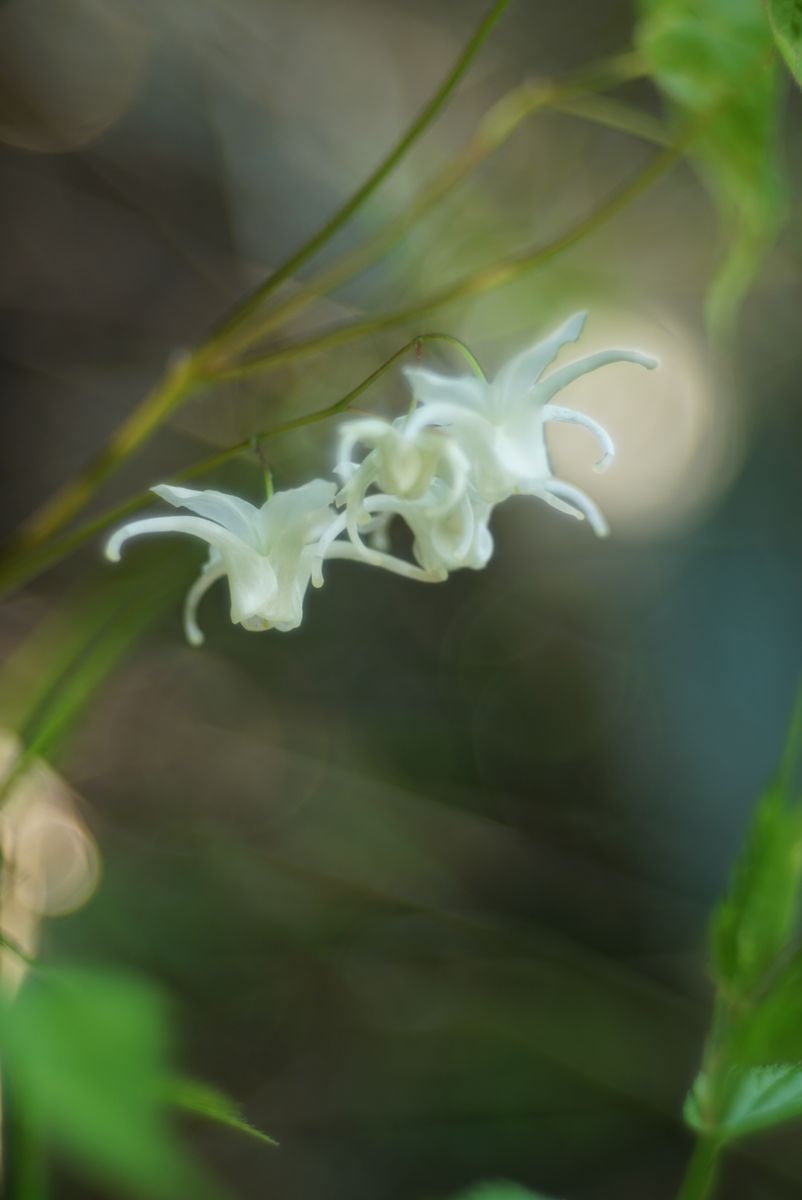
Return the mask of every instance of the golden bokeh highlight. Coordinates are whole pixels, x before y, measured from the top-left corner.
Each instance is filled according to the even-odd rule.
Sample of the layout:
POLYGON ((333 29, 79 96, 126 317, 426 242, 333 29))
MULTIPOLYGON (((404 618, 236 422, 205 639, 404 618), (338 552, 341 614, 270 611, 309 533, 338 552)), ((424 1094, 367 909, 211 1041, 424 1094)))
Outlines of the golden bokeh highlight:
MULTIPOLYGON (((79 813, 74 795, 61 778, 41 761, 36 761, 15 781, 0 811, 0 852, 2 859, 0 878, 0 905, 2 935, 28 955, 36 954, 41 918, 65 915, 78 909, 88 901, 97 887, 100 871, 100 856, 95 840, 79 813)), ((0 982, 15 991, 25 974, 25 963, 14 951, 0 949, 0 982)), ((21 751, 14 734, 0 732, 0 779, 8 779, 21 751)))

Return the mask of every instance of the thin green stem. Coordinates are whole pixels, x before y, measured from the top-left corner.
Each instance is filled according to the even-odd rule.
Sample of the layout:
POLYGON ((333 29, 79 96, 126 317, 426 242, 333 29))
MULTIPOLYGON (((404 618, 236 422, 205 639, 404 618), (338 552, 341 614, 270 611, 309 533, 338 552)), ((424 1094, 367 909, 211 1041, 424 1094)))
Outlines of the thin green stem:
MULTIPOLYGON (((479 362, 467 346, 457 338, 444 333, 424 333, 408 341, 354 388, 331 405, 289 420, 241 441, 173 474, 172 479, 188 480, 207 473, 254 448, 254 444, 331 418, 347 410, 354 401, 382 377, 403 357, 427 344, 443 344, 459 352, 473 372, 480 378, 485 378, 479 362)), ((73 551, 104 530, 156 502, 150 492, 144 492, 118 505, 58 539, 37 547, 28 554, 11 556, 0 568, 0 592, 16 587, 68 556, 73 551)))
MULTIPOLYGON (((242 331, 236 341, 236 350, 240 352, 261 339, 267 333, 286 322, 366 269, 400 242, 406 233, 488 157, 502 146, 525 120, 547 108, 560 106, 639 77, 645 72, 639 55, 629 53, 579 71, 559 82, 525 83, 502 96, 484 116, 471 140, 435 177, 404 210, 356 248, 313 277, 302 289, 260 316, 257 323, 242 331)), ((229 344, 225 349, 230 353, 233 347, 229 344)))
POLYGON ((218 378, 225 379, 243 378, 306 356, 349 343, 371 334, 419 319, 452 303, 492 291, 547 263, 588 236, 620 213, 670 171, 684 153, 695 132, 695 128, 661 154, 641 173, 592 213, 551 243, 487 266, 461 278, 413 305, 361 321, 340 326, 307 339, 278 348, 221 372, 218 378))
POLYGON ((460 82, 509 4, 509 0, 497 0, 478 27, 449 74, 403 135, 368 178, 317 233, 248 296, 236 306, 233 312, 219 324, 205 344, 204 351, 213 353, 236 332, 261 305, 265 299, 289 279, 329 241, 376 191, 437 117, 460 82))
POLYGON ((4 1116, 2 1135, 2 1152, 0 1162, 3 1166, 3 1176, 0 1180, 3 1195, 9 1200, 48 1200, 51 1195, 46 1150, 38 1121, 31 1120, 28 1105, 23 1105, 21 1099, 13 1089, 3 1085, 2 1092, 2 1108, 4 1116))
POLYGON ((713 1195, 719 1174, 720 1164, 721 1142, 709 1136, 699 1136, 676 1200, 709 1200, 713 1195))
POLYGON ((458 350, 478 377, 484 380, 485 376, 478 361, 466 345, 457 338, 441 333, 428 333, 414 337, 382 363, 378 368, 342 397, 330 405, 275 426, 221 451, 179 472, 175 477, 181 479, 193 478, 217 468, 251 448, 254 439, 260 442, 331 418, 347 410, 353 402, 381 378, 401 359, 413 351, 417 353, 424 344, 442 343, 458 350))
POLYGON ((662 146, 670 145, 672 140, 671 132, 663 121, 614 97, 594 95, 586 95, 573 98, 555 98, 548 107, 557 112, 591 122, 606 128, 662 146))

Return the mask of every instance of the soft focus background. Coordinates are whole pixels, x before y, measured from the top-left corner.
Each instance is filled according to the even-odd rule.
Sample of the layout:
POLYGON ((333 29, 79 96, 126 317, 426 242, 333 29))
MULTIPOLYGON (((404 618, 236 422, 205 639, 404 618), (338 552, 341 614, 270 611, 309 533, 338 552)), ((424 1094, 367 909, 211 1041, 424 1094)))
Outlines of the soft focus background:
MULTIPOLYGON (((76 727, 57 764, 104 863, 92 902, 44 928, 41 953, 50 962, 124 967, 157 982, 173 999, 177 1060, 236 1096, 250 1120, 282 1141, 274 1153, 213 1128, 189 1127, 187 1136, 242 1200, 438 1200, 479 1179, 505 1177, 569 1200, 665 1200, 674 1194, 690 1145, 678 1118, 709 1014, 703 935, 755 798, 781 751, 800 661, 802 561, 799 382, 802 260, 798 211, 745 306, 733 351, 712 353, 703 332, 703 295, 720 250, 710 202, 685 164, 610 225, 518 283, 422 322, 192 401, 103 492, 102 507, 257 429, 334 401, 414 334, 439 329, 466 340, 489 371, 580 307, 591 312, 582 350, 618 343, 658 353, 659 373, 618 365, 582 380, 567 400, 611 428, 620 456, 608 476, 593 475, 594 445, 581 429, 559 429, 552 440, 558 472, 592 492, 614 527, 608 543, 542 505, 521 499, 497 511, 492 564, 430 589, 348 563, 333 563, 298 632, 257 636, 230 626, 222 587, 203 603, 204 650, 183 643, 179 596, 200 565, 202 548, 176 540, 133 546, 120 569, 103 565, 98 541, 5 603, 0 646, 11 656, 40 622, 61 633, 120 581, 135 608, 172 587, 159 621, 129 650, 76 727)), ((197 340, 227 306, 308 236, 367 174, 447 71, 487 6, 483 0, 72 0, 9 0, 0 7, 0 449, 5 533, 87 460, 180 348, 197 340)), ((487 261, 554 236, 646 165, 655 147, 565 113, 544 113, 527 124, 384 261, 301 319, 303 332, 343 315, 397 307, 487 261)), ((633 11, 618 0, 514 3, 443 118, 333 249, 342 251, 406 204, 418 186, 464 143, 491 102, 525 78, 554 76, 630 46, 633 11)), ((794 1133, 753 1142, 728 1164, 727 1200, 802 1196, 802 1149, 794 1133)), ((271 442, 269 459, 280 488, 330 470, 334 430, 323 424, 271 442)), ((257 500, 262 484, 255 462, 239 462, 214 479, 257 500)), ((376 411, 401 411, 404 381, 395 377, 359 402, 376 411)), ((786 140, 791 174, 800 177, 799 100, 792 100, 786 140)), ((631 84, 618 94, 658 114, 650 85, 631 84)), ((96 1196, 66 1168, 57 1196, 96 1196)), ((33 651, 25 670, 46 670, 33 651)))

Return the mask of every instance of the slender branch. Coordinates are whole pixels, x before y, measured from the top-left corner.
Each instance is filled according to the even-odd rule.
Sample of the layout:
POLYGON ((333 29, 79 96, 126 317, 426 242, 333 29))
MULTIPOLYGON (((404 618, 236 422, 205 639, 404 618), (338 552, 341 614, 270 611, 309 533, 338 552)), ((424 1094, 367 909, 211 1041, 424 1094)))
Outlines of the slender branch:
POLYGON ((289 279, 331 239, 375 192, 440 113, 509 4, 509 0, 495 0, 494 4, 475 32, 447 77, 389 153, 361 186, 314 236, 247 297, 235 306, 234 311, 215 328, 205 344, 205 350, 213 354, 223 342, 227 341, 259 307, 265 299, 289 279))
POLYGON ((1 1089, 0 1106, 4 1115, 2 1134, 2 1153, 0 1159, 2 1195, 9 1200, 52 1200, 46 1146, 38 1120, 34 1119, 29 1105, 25 1104, 22 1097, 4 1081, 1 1089))
POLYGON ((672 140, 671 132, 663 121, 616 98, 591 94, 571 98, 555 97, 548 106, 555 111, 594 123, 609 129, 642 139, 657 145, 668 146, 672 140))
POLYGON ((709 1136, 699 1136, 676 1200, 709 1200, 713 1196, 720 1169, 720 1142, 709 1136))
POLYGON ((417 351, 426 343, 443 343, 459 350, 469 364, 473 372, 484 380, 484 374, 478 361, 466 345, 454 337, 440 333, 417 335, 406 343, 348 393, 330 405, 293 419, 254 435, 205 459, 178 473, 175 477, 181 479, 193 478, 213 470, 250 449, 254 438, 261 441, 326 420, 347 410, 354 401, 389 371, 392 366, 411 351, 417 351))
POLYGON ((241 331, 234 347, 230 342, 225 346, 228 356, 235 349, 240 352, 261 339, 265 334, 288 321, 366 269, 400 242, 406 233, 487 158, 504 144, 524 121, 546 108, 567 105, 643 75, 644 67, 639 55, 629 53, 581 70, 558 82, 526 83, 513 89, 500 98, 484 116, 471 140, 430 182, 404 210, 356 248, 314 276, 302 289, 260 316, 257 323, 241 331))
POLYGON ((361 321, 339 326, 307 339, 274 349, 221 372, 218 379, 243 378, 306 356, 349 343, 371 334, 418 319, 459 300, 477 296, 496 289, 545 264, 579 242, 612 219, 669 172, 684 153, 696 130, 691 131, 654 159, 650 166, 593 212, 567 232, 548 244, 479 269, 408 307, 361 321))

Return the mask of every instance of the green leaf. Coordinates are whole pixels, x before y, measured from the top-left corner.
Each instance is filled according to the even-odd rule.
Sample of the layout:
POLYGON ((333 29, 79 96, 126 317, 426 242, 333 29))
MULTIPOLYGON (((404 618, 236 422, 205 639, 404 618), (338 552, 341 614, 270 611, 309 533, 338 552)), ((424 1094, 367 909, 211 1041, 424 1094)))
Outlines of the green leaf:
POLYGON ((716 1112, 715 1135, 720 1142, 732 1141, 791 1120, 802 1118, 802 1068, 795 1064, 778 1064, 761 1067, 731 1067, 723 1075, 717 1086, 715 1099, 710 1094, 711 1086, 704 1074, 698 1078, 685 1104, 684 1117, 691 1127, 704 1134, 712 1132, 705 1114, 714 1106, 716 1112))
POLYGON ((786 210, 784 174, 779 155, 779 122, 782 93, 773 54, 771 34, 759 0, 640 0, 641 17, 636 36, 656 83, 667 98, 673 112, 682 122, 700 121, 700 131, 693 144, 697 166, 717 208, 727 247, 709 291, 707 305, 709 323, 716 333, 727 333, 743 298, 784 221, 786 210))
POLYGON ((167 1093, 168 1099, 175 1107, 203 1118, 228 1127, 273 1147, 277 1147, 279 1143, 273 1138, 251 1125, 241 1114, 235 1102, 223 1092, 205 1083, 185 1078, 178 1078, 171 1081, 167 1093))
POLYGON ((481 1183, 460 1194, 457 1200, 550 1200, 544 1194, 534 1192, 511 1182, 500 1181, 496 1182, 481 1183))
POLYGON ((756 1066, 777 1062, 802 1061, 802 960, 798 957, 784 965, 768 981, 757 1000, 740 1014, 740 1019, 730 1032, 730 1059, 743 1065, 756 1066))
POLYGON ((758 804, 741 858, 737 864, 729 890, 714 915, 711 942, 714 968, 722 988, 731 996, 747 998, 777 962, 779 956, 787 946, 797 924, 800 887, 802 883, 802 810, 796 797, 795 782, 802 750, 802 702, 798 700, 782 765, 776 780, 764 793, 758 804))
POLYGON ((30 978, 16 1000, 0 1004, 0 1052, 18 1118, 27 1122, 40 1138, 69 1156, 90 1175, 114 1187, 117 1194, 167 1200, 180 1195, 207 1197, 218 1194, 181 1150, 169 1127, 164 1085, 166 1070, 166 1015, 160 995, 140 981, 109 974, 76 972, 41 972, 30 978))
POLYGON ((802 87, 802 0, 766 0, 766 6, 770 27, 777 45, 791 73, 802 87))

